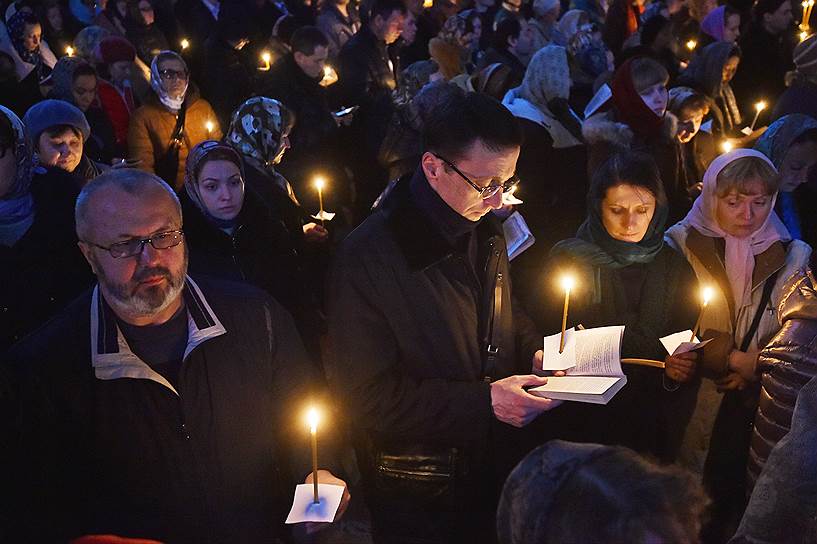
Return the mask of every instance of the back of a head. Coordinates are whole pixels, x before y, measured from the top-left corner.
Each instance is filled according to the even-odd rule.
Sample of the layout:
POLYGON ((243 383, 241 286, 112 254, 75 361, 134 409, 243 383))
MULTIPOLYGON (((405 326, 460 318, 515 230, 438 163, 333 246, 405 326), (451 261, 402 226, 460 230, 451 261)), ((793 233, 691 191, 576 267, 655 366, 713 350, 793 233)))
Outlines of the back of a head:
POLYGON ((300 53, 306 56, 311 56, 315 53, 315 49, 319 47, 328 47, 329 41, 325 34, 318 28, 314 26, 305 26, 296 30, 292 35, 290 42, 291 48, 293 53, 300 53))
POLYGON ((511 38, 518 39, 521 32, 521 22, 515 17, 509 17, 502 20, 496 27, 491 44, 496 50, 505 50, 509 47, 508 40, 511 38))
POLYGON ((701 517, 708 502, 701 486, 690 473, 675 467, 664 467, 651 463, 627 448, 565 442, 556 439, 532 451, 512 472, 505 484, 497 514, 498 537, 501 544, 559 544, 566 543, 603 544, 623 542, 638 544, 657 541, 666 544, 688 544, 698 542, 701 517))
POLYGON ((441 154, 451 161, 455 161, 463 157, 474 143, 479 142, 486 148, 492 151, 497 151, 522 146, 522 132, 516 119, 499 101, 480 93, 467 93, 463 95, 455 94, 437 104, 431 112, 423 130, 424 151, 431 151, 441 154))
POLYGON ((93 218, 92 220, 93 211, 99 207, 95 202, 97 198, 103 198, 111 194, 115 198, 117 192, 123 192, 129 195, 146 199, 152 199, 165 197, 172 200, 181 218, 181 207, 178 197, 173 189, 164 181, 156 175, 137 169, 114 169, 104 173, 85 185, 77 198, 75 205, 75 219, 78 238, 82 240, 89 240, 89 232, 92 228, 93 218))

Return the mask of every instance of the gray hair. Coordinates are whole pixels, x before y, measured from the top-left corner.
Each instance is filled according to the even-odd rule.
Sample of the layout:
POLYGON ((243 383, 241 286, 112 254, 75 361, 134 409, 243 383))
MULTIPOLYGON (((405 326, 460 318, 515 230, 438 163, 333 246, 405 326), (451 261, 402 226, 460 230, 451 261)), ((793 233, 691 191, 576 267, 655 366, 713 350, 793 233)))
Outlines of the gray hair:
POLYGON ((131 195, 143 195, 152 190, 160 189, 168 195, 174 203, 180 218, 183 216, 180 202, 176 193, 164 180, 153 174, 137 169, 127 168, 109 170, 85 185, 77 198, 75 206, 75 219, 77 235, 81 241, 87 233, 88 213, 91 208, 90 204, 94 194, 103 189, 110 187, 114 187, 131 195))

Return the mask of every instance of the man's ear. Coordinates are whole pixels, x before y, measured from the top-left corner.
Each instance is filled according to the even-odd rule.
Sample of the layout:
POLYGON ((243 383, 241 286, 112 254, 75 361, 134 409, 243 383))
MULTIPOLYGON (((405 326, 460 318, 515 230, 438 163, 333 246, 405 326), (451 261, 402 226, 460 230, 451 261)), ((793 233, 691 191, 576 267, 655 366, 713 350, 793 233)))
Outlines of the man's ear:
POLYGON ((296 51, 293 53, 293 57, 295 61, 299 66, 303 63, 304 57, 305 56, 302 52, 296 51))
POLYGON ((507 40, 508 48, 509 49, 515 48, 518 42, 518 38, 512 37, 514 36, 509 36, 507 40))
POLYGON ((92 270, 95 275, 98 275, 94 259, 91 254, 93 250, 89 245, 82 241, 78 241, 78 246, 82 253, 92 270))
POLYGON ((442 164, 431 152, 425 152, 421 159, 421 166, 426 177, 432 184, 438 180, 442 170, 442 164))

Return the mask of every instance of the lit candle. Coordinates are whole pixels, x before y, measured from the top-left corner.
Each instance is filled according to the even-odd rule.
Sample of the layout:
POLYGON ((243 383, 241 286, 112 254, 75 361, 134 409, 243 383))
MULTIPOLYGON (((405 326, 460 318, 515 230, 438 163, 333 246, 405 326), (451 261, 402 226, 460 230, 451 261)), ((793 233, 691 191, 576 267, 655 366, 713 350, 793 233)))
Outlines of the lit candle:
POLYGON ((806 40, 809 36, 809 33, 806 31, 801 31, 799 35, 800 40, 801 42, 806 40))
POLYGON ((68 57, 73 57, 74 53, 74 48, 71 46, 67 46, 65 50, 68 57))
POLYGON ((755 104, 756 113, 750 128, 753 131, 760 114, 767 107, 767 103, 764 101, 760 101, 755 104))
POLYGON ((314 503, 317 504, 320 502, 318 488, 318 476, 317 453, 317 426, 319 418, 318 412, 314 407, 309 410, 307 416, 308 422, 310 426, 311 440, 312 462, 313 482, 314 503))
POLYGON ((180 44, 183 51, 189 48, 190 44, 189 40, 185 38, 181 40, 180 44))
POLYGON ((314 185, 318 192, 319 202, 319 214, 321 226, 324 226, 324 212, 322 195, 323 189, 325 186, 325 179, 321 176, 317 176, 314 181, 314 185))
POLYGON ((698 333, 705 310, 713 295, 713 289, 707 286, 702 289, 701 294, 702 300, 702 304, 700 312, 691 335, 690 342, 694 342, 698 333))
POLYGON ((270 66, 271 60, 271 55, 269 52, 265 51, 261 54, 261 60, 263 61, 264 65, 264 66, 259 68, 259 70, 266 71, 270 70, 271 64, 270 66))
POLYGON ((727 153, 733 150, 734 146, 732 142, 728 140, 724 140, 721 145, 721 150, 722 148, 723 153, 727 153))
POLYGON ((686 46, 689 51, 693 51, 697 46, 697 42, 694 40, 690 40, 686 42, 686 46))
POLYGON ((423 8, 430 9, 433 5, 433 0, 424 0, 423 4, 423 8))
POLYGON ((565 292, 561 331, 559 353, 561 354, 564 350, 566 328, 569 304, 570 294, 571 289, 574 287, 574 279, 570 276, 564 276, 561 281, 562 287, 565 292))
POLYGON ((337 74, 332 65, 326 64, 323 69, 323 77, 319 84, 324 87, 331 85, 337 82, 338 78, 337 74))
POLYGON ((212 132, 214 128, 214 125, 212 121, 208 120, 205 124, 205 127, 207 131, 207 136, 209 140, 211 137, 212 132))

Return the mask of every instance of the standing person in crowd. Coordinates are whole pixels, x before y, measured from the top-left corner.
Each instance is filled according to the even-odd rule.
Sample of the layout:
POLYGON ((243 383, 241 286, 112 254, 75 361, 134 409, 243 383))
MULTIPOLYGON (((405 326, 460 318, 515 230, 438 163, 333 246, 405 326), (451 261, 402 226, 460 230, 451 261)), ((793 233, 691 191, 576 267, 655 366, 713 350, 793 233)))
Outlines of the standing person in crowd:
POLYGON ((357 10, 357 6, 349 0, 332 0, 323 3, 319 10, 315 25, 323 31, 329 41, 329 57, 335 60, 345 44, 360 28, 360 20, 357 10))
POLYGON ((733 85, 739 106, 745 111, 753 111, 754 102, 764 100, 773 104, 785 90, 785 74, 793 68, 792 55, 789 33, 794 33, 791 0, 760 0, 753 5, 753 22, 739 42, 743 55, 742 67, 736 73, 733 85))
POLYGON ((98 78, 97 93, 101 107, 105 112, 113 127, 116 144, 119 151, 118 157, 125 157, 127 150, 127 138, 131 115, 135 111, 137 102, 134 92, 133 82, 136 75, 134 62, 136 57, 135 49, 125 38, 118 36, 109 36, 100 41, 99 52, 100 61, 98 68, 102 77, 98 78))
POLYGON ((0 350, 5 351, 12 344, 37 328, 69 302, 91 283, 91 275, 76 246, 72 208, 77 192, 76 186, 68 173, 58 168, 45 169, 38 167, 32 143, 21 120, 7 108, 0 106, 0 216, 0 281, 4 311, 0 315, 0 350))
POLYGON ((499 544, 557 544, 587 542, 646 543, 654 540, 667 544, 696 544, 709 499, 692 474, 674 467, 662 467, 644 459, 626 448, 553 441, 534 450, 516 467, 504 485, 497 515, 497 528, 499 544))
POLYGON ((627 40, 639 31, 640 17, 644 9, 644 0, 613 0, 608 8, 604 24, 603 31, 604 41, 617 58, 618 58, 627 40))
POLYGON ((127 11, 127 0, 96 0, 97 11, 93 24, 105 29, 111 34, 124 37, 127 31, 126 27, 127 11))
POLYGON ((313 357, 318 354, 317 343, 318 331, 316 309, 305 288, 304 277, 296 249, 282 221, 256 192, 245 186, 242 157, 229 144, 208 140, 197 145, 191 152, 187 159, 184 193, 181 200, 185 225, 185 239, 188 245, 191 272, 234 281, 245 281, 266 291, 291 314, 308 351, 313 357))
POLYGON ((501 0, 499 9, 496 13, 492 26, 495 30, 499 25, 499 24, 508 19, 515 19, 522 20, 523 18, 521 11, 523 2, 520 0, 501 0))
POLYGON ((93 160, 104 163, 109 164, 114 157, 124 157, 124 149, 117 148, 115 135, 113 126, 105 111, 100 107, 97 97, 98 83, 97 71, 89 64, 81 58, 65 56, 60 59, 55 66, 51 78, 53 86, 48 95, 51 98, 65 101, 74 105, 84 114, 90 128, 90 134, 85 143, 84 153, 93 160))
POLYGON ((330 382, 346 402, 372 519, 375 542, 492 542, 497 485, 519 457, 511 453, 525 425, 559 403, 530 395, 523 387, 544 384, 548 379, 530 375, 533 364, 541 365, 541 337, 512 301, 507 254, 500 224, 489 211, 501 207, 502 193, 516 184, 514 172, 522 135, 512 115, 492 98, 473 92, 438 105, 424 127, 424 153, 414 176, 401 179, 373 213, 342 243, 330 283, 329 326, 332 360, 328 368, 330 382), (433 477, 413 476, 421 465, 423 473, 433 477))
POLYGON ((699 370, 716 381, 702 380, 695 411, 685 438, 681 461, 704 474, 704 481, 714 502, 711 522, 705 534, 718 543, 733 532, 745 503, 745 478, 751 428, 759 393, 756 373, 758 353, 780 329, 780 322, 774 309, 779 307, 787 279, 807 266, 811 250, 804 242, 793 240, 773 210, 780 180, 772 162, 757 151, 740 149, 722 155, 713 161, 704 176, 702 193, 685 219, 666 232, 670 243, 682 252, 692 266, 701 284, 711 286, 715 291, 699 326, 704 338, 714 338, 702 353, 699 370))
POLYGON ((787 88, 775 104, 770 119, 775 120, 785 115, 796 113, 804 114, 817 119, 817 33, 805 39, 796 46, 793 54, 794 70, 787 73, 785 80, 787 88))
POLYGON ((589 146, 588 171, 590 176, 607 158, 611 152, 627 148, 648 153, 658 165, 668 202, 670 222, 683 216, 690 207, 691 201, 688 193, 680 145, 677 140, 677 119, 671 113, 667 113, 668 95, 666 88, 668 77, 666 69, 655 60, 645 57, 637 57, 622 64, 615 73, 611 86, 612 92, 612 109, 591 116, 583 124, 583 134, 589 146))
POLYGON ((127 8, 126 29, 127 27, 126 37, 134 46, 141 61, 149 65, 155 57, 162 51, 169 49, 168 39, 156 23, 156 18, 153 0, 128 0, 127 8))
POLYGON ((51 71, 57 60, 53 53, 42 41, 42 26, 38 18, 31 11, 20 10, 9 18, 6 24, 12 48, 7 52, 17 57, 14 61, 18 61, 22 64, 18 72, 21 80, 30 74, 39 82, 43 80, 51 71))
POLYGON ((557 0, 534 0, 533 5, 533 17, 529 22, 533 35, 532 51, 535 52, 539 50, 543 47, 550 44, 561 45, 566 45, 566 41, 559 31, 556 24, 559 18, 561 11, 561 3, 557 0))
POLYGON ((710 163, 718 154, 715 141, 711 133, 700 130, 703 120, 708 114, 710 110, 710 101, 704 94, 700 93, 689 87, 675 87, 669 91, 669 111, 677 117, 678 121, 677 137, 682 149, 683 162, 690 195, 693 199, 699 194, 702 187, 703 176, 710 163))
MULTIPOLYGON (((571 82, 566 51, 562 46, 548 45, 537 52, 529 63, 522 85, 510 90, 502 102, 518 120, 524 135, 516 171, 524 182, 519 196, 525 203, 520 209, 536 240, 533 246, 515 259, 513 270, 514 285, 522 292, 531 293, 539 290, 541 279, 541 266, 554 243, 571 235, 585 216, 585 196, 587 192, 586 162, 587 154, 581 133, 581 122, 568 104, 571 82)), ((541 303, 538 297, 528 297, 525 306, 529 314, 535 317, 540 317, 541 303)))
POLYGON ((77 191, 88 182, 101 174, 108 167, 90 159, 85 152, 85 145, 91 134, 90 126, 82 111, 70 103, 62 100, 47 99, 36 104, 29 109, 24 117, 24 122, 30 135, 40 163, 46 166, 55 166, 73 174, 74 183, 77 191))
POLYGON ((241 156, 244 162, 245 182, 250 189, 258 193, 271 208, 275 217, 282 221, 288 231, 292 244, 299 252, 305 248, 304 244, 326 241, 328 231, 309 217, 309 213, 303 209, 292 187, 286 178, 276 171, 275 166, 280 162, 290 145, 289 134, 295 121, 292 112, 277 100, 264 97, 254 97, 244 102, 234 113, 225 139, 241 156))
POLYGON ((732 89, 731 83, 742 61, 740 48, 726 42, 716 42, 707 46, 696 55, 678 80, 678 85, 690 87, 710 98, 711 133, 716 140, 741 136, 740 131, 744 123, 740 108, 732 89))
POLYGON ((72 45, 73 37, 78 29, 72 27, 70 18, 66 18, 62 6, 58 0, 46 0, 38 11, 42 22, 43 38, 54 50, 60 53, 65 51, 67 47, 72 45))
POLYGON ((174 7, 175 17, 179 24, 183 36, 199 47, 216 31, 219 17, 221 0, 179 0, 174 7))
POLYGON ((473 10, 467 10, 448 19, 437 37, 432 38, 428 45, 431 58, 438 65, 440 72, 445 80, 449 81, 460 75, 470 75, 474 68, 471 62, 473 49, 478 43, 481 32, 481 21, 477 13, 473 10))
POLYGON ((623 59, 638 55, 649 56, 659 61, 667 71, 670 77, 670 81, 675 81, 680 71, 680 62, 676 54, 678 43, 673 31, 673 25, 670 20, 659 13, 645 19, 640 28, 639 35, 640 45, 625 48, 620 57, 623 59))
POLYGON ((136 110, 131 118, 128 136, 129 158, 139 161, 137 167, 158 175, 176 189, 181 189, 184 177, 184 166, 189 150, 205 139, 222 137, 222 132, 214 111, 208 102, 201 97, 195 85, 191 83, 186 63, 176 52, 162 51, 151 62, 151 85, 153 92, 145 104, 136 110))
MULTIPOLYGON (((261 290, 239 284, 191 279, 188 275, 180 202, 171 188, 156 176, 136 170, 113 171, 86 186, 78 198, 75 215, 80 248, 97 277, 98 284, 8 355, 8 360, 21 375, 21 460, 23 478, 15 479, 22 535, 36 541, 67 541, 85 535, 109 534, 165 541, 274 542, 289 536, 283 523, 293 487, 309 470, 308 439, 298 416, 317 394, 315 376, 289 314, 261 290)), ((319 474, 321 483, 346 484, 324 469, 319 474)), ((324 464, 333 459, 331 448, 324 446, 324 464)))
POLYGON ((215 33, 208 38, 203 48, 204 56, 199 61, 202 66, 202 92, 211 103, 221 125, 226 127, 229 122, 232 112, 245 100, 254 94, 253 85, 257 71, 256 67, 247 56, 244 49, 250 42, 252 20, 240 2, 232 1, 221 6, 215 33))
POLYGON ((812 169, 817 162, 817 120, 803 114, 793 114, 782 117, 770 125, 768 129, 754 147, 765 154, 780 172, 781 183, 776 206, 776 211, 793 238, 806 241, 810 246, 817 242, 817 223, 814 212, 817 201, 817 193, 813 179, 812 169))
POLYGON ((571 37, 567 46, 569 54, 572 84, 570 102, 576 112, 583 112, 590 101, 602 83, 606 81, 615 69, 613 56, 604 43, 598 28, 588 24, 571 37))
POLYGON ((338 69, 339 77, 337 93, 342 106, 360 106, 352 125, 353 135, 349 137, 356 142, 356 159, 349 162, 355 175, 357 198, 356 207, 359 215, 364 216, 385 185, 385 174, 377 165, 376 158, 389 121, 394 111, 392 96, 397 84, 393 63, 389 59, 387 47, 399 38, 406 12, 403 0, 375 0, 362 27, 346 44, 340 52, 338 69))
POLYGON ((571 320, 588 328, 625 324, 621 347, 622 357, 665 360, 666 368, 663 372, 654 368, 624 365, 628 386, 606 405, 572 404, 564 407, 561 417, 546 416, 542 425, 545 435, 581 441, 623 445, 668 462, 674 461, 680 448, 686 427, 695 405, 696 383, 691 383, 695 373, 696 353, 668 356, 658 339, 675 332, 692 328, 697 312, 694 296, 698 291, 695 275, 683 255, 664 243, 664 234, 668 211, 663 185, 654 161, 644 153, 623 152, 612 155, 593 176, 587 198, 588 216, 573 237, 556 244, 534 292, 543 293, 546 304, 544 316, 551 317, 544 330, 558 330, 560 323, 554 319, 561 294, 556 281, 547 279, 569 274, 576 278, 576 294, 571 293, 571 320))
POLYGON ((482 31, 479 43, 479 50, 485 50, 490 45, 494 30, 493 24, 499 5, 498 0, 475 0, 474 7, 475 11, 479 14, 481 21, 481 25, 482 31))
POLYGON ((532 52, 532 33, 528 24, 516 18, 508 18, 496 26, 493 36, 493 41, 491 46, 480 59, 476 69, 481 70, 490 64, 499 63, 506 65, 511 69, 511 78, 515 86, 519 84, 524 77, 527 62, 532 52))
POLYGON ((709 13, 704 19, 701 25, 701 32, 697 42, 697 47, 699 50, 712 43, 719 42, 726 42, 732 44, 736 44, 740 35, 741 19, 740 12, 728 5, 724 5, 716 8, 709 13))

